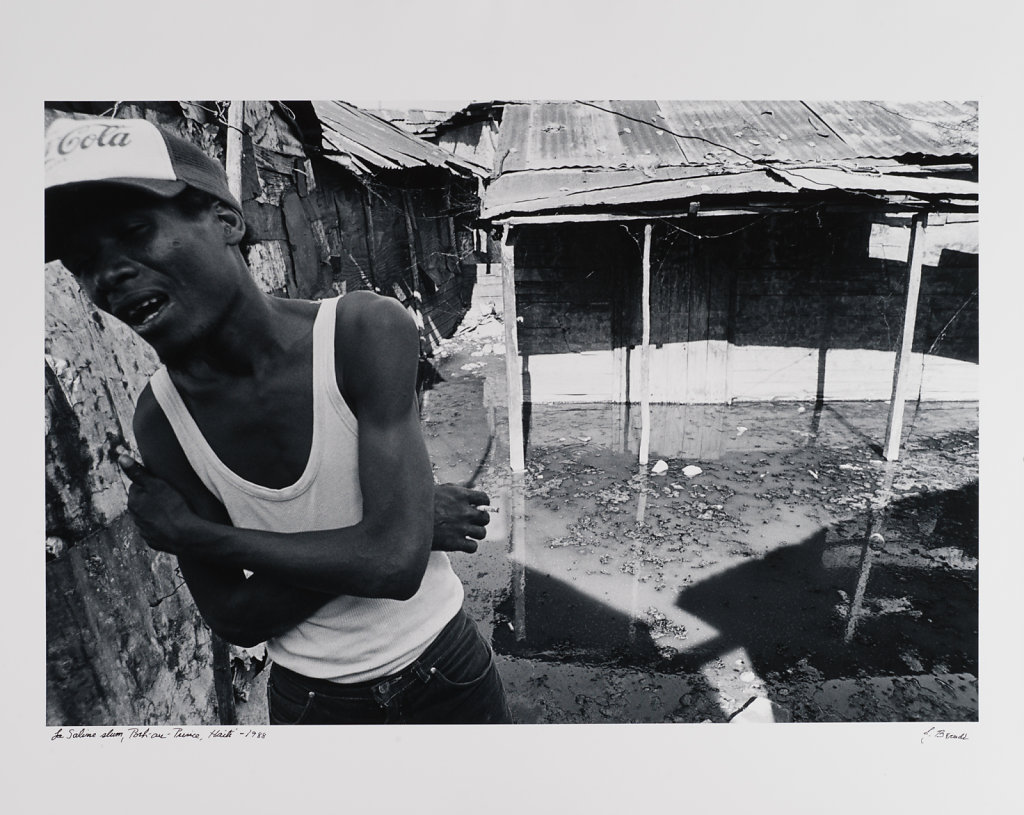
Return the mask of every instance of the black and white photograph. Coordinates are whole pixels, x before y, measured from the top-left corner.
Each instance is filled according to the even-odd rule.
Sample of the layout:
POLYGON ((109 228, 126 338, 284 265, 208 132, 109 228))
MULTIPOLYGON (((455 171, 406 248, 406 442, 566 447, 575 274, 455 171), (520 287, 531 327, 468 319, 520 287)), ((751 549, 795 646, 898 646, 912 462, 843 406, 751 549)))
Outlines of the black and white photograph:
MULTIPOLYGON (((7 613, 26 664, 9 745, 22 742, 25 764, 65 772, 55 808, 218 811, 234 804, 258 811, 330 805, 358 811, 637 811, 684 804, 801 812, 989 807, 1024 722, 1011 692, 1024 668, 1015 627, 1013 510, 1021 488, 1013 234, 1007 142, 1024 125, 1001 83, 1006 33, 954 26, 961 12, 939 3, 930 15, 879 4, 796 28, 813 4, 762 6, 688 14, 681 4, 443 4, 433 9, 343 4, 329 15, 303 4, 209 11, 203 32, 172 20, 159 49, 142 47, 157 31, 75 9, 53 32, 20 110, 32 125, 17 146, 27 222, 16 265, 36 269, 33 308, 12 308, 5 328, 23 383, 24 419, 11 418, 18 554, 7 613), (211 779, 180 783, 205 764, 211 779), (280 774, 302 768, 300 789, 280 774)), ((47 787, 32 771, 18 783, 25 808, 47 787)))
POLYGON ((269 723, 602 723, 977 721, 978 711, 978 105, 972 101, 474 101, 454 110, 367 108, 343 101, 50 102, 47 106, 47 409, 47 725, 261 724, 269 723), (221 242, 200 261, 188 258, 197 216, 177 213, 199 191, 221 242), (442 704, 424 693, 432 685, 490 683, 498 711, 456 698, 442 704), (469 643, 486 644, 459 675, 455 634, 433 643, 458 613, 469 643), (159 214, 172 207, 183 224, 162 249, 159 214), (326 350, 316 342, 324 303, 334 312, 326 350), (393 419, 367 440, 368 411, 393 419), (451 664, 422 654, 427 649, 453 652, 451 664), (320 381, 319 359, 331 354, 330 378, 320 381), (402 404, 378 403, 371 388, 402 404))

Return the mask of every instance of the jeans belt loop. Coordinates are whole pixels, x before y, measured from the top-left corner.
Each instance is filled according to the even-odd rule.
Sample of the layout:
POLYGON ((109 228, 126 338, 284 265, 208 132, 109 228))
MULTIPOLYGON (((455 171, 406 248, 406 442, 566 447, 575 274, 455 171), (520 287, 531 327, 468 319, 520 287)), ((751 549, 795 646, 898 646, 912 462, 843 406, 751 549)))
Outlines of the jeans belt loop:
POLYGON ((436 668, 425 669, 421 663, 418 660, 412 664, 413 673, 425 684, 429 682, 432 677, 436 672, 436 668))

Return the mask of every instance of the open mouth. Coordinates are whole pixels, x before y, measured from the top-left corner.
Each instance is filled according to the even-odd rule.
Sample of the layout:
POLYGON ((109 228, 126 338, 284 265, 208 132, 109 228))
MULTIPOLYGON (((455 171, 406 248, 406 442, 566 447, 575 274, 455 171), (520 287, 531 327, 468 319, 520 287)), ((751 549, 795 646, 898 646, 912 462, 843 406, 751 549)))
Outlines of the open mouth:
POLYGON ((170 301, 166 295, 157 293, 150 295, 139 301, 122 307, 117 310, 116 316, 134 329, 141 329, 148 326, 158 319, 170 301))

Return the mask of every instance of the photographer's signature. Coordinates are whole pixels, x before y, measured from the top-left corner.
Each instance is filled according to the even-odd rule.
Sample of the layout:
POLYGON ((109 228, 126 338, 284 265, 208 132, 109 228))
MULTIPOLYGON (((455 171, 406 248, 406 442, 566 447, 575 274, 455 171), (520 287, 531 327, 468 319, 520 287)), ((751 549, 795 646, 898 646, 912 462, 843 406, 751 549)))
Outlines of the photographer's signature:
POLYGON ((936 739, 946 741, 959 741, 964 742, 968 741, 968 736, 966 732, 955 732, 935 727, 931 727, 925 731, 921 737, 922 744, 929 739, 936 739))

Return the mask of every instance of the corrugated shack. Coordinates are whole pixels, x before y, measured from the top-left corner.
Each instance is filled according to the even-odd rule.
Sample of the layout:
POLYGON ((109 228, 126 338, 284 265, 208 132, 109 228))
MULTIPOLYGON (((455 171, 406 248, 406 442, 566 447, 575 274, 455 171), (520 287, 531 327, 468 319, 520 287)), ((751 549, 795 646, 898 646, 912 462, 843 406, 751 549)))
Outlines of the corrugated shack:
POLYGON ((470 168, 443 151, 374 116, 342 102, 249 103, 245 103, 245 152, 252 151, 251 172, 243 175, 242 200, 254 233, 249 249, 249 262, 263 278, 266 289, 301 297, 320 297, 364 287, 395 296, 421 315, 426 342, 432 345, 452 332, 467 310, 474 272, 470 226, 477 213, 477 182, 470 168))
MULTIPOLYGON (((47 718, 48 724, 207 724, 234 719, 234 697, 244 698, 246 657, 212 638, 183 588, 173 560, 150 552, 125 514, 126 486, 112 451, 122 440, 131 443, 132 406, 157 362, 150 349, 122 324, 98 312, 58 262, 46 268, 46 488, 47 718)), ((319 298, 366 287, 400 298, 421 319, 424 353, 441 337, 451 334, 468 308, 475 271, 472 225, 478 210, 477 181, 469 166, 441 150, 343 102, 283 102, 83 102, 47 104, 46 116, 100 115, 148 118, 196 142, 209 154, 225 161, 242 203, 249 228, 245 250, 254 275, 265 290, 287 297, 319 298)))
MULTIPOLYGON (((978 355, 977 104, 942 102, 898 103, 834 101, 591 101, 478 104, 438 127, 438 142, 468 162, 489 167, 480 217, 501 235, 506 321, 510 352, 510 416, 517 416, 523 402, 706 403, 772 400, 891 400, 886 456, 895 457, 903 399, 976 400, 978 355)), ((521 446, 513 441, 513 468, 522 467, 521 446)))

